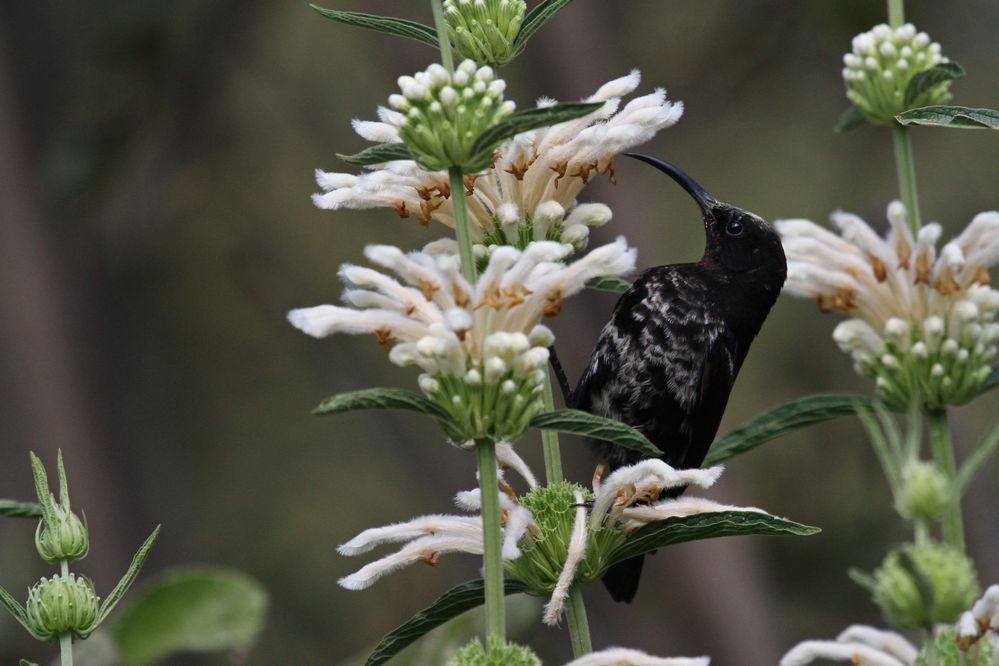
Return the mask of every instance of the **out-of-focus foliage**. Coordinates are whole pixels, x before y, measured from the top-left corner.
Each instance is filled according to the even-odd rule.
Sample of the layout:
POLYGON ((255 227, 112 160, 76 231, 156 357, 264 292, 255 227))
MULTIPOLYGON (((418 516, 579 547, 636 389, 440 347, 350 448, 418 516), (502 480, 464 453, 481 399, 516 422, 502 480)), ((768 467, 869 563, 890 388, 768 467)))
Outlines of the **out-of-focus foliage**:
MULTIPOLYGON (((74 502, 86 507, 91 534, 110 554, 80 563, 84 574, 114 580, 151 522, 165 525, 148 567, 198 560, 231 564, 265 583, 273 609, 252 663, 335 663, 365 650, 445 590, 478 574, 475 558, 386 578, 368 593, 346 592, 334 584, 356 564, 335 554, 335 546, 368 527, 451 508, 451 497, 472 474, 472 458, 441 445, 433 422, 400 412, 315 418, 308 411, 324 396, 369 386, 411 386, 416 373, 389 365, 375 340, 343 337, 316 342, 285 324, 286 310, 338 298, 337 267, 372 241, 417 248, 445 233, 383 210, 333 213, 312 208, 313 168, 345 170, 333 155, 363 149, 348 121, 368 117, 395 87, 395 78, 429 64, 434 52, 421 44, 335 25, 304 4, 224 1, 83 0, 0 4, 0 358, 0 434, 5 462, 62 447, 74 476, 74 502)), ((874 220, 896 194, 890 137, 868 126, 843 135, 830 131, 845 103, 839 69, 853 35, 884 20, 884 4, 855 0, 827 2, 631 0, 625 4, 578 0, 536 34, 521 58, 503 69, 508 96, 527 109, 539 95, 571 101, 638 66, 645 92, 662 85, 687 106, 684 118, 643 149, 677 162, 719 197, 766 216, 821 219, 840 206, 874 220)), ((842 418, 783 438, 730 461, 716 499, 747 502, 822 528, 821 535, 799 540, 734 539, 679 545, 650 558, 636 604, 618 607, 596 586, 586 592, 595 644, 630 644, 658 654, 713 654, 716 664, 775 663, 788 645, 856 621, 879 622, 863 590, 846 585, 846 567, 875 568, 889 545, 904 539, 879 469, 855 420, 842 418)), ((779 404, 810 393, 866 391, 830 338, 836 320, 807 303, 782 298, 754 346, 730 400, 722 433, 779 404)), ((641 267, 697 259, 703 240, 699 217, 684 193, 638 163, 618 160, 616 186, 596 178, 581 199, 608 203, 615 217, 592 242, 624 233, 639 250, 641 267)), ((999 147, 991 132, 912 129, 925 218, 943 223, 948 237, 977 212, 997 205, 994 176, 999 147)), ((969 73, 951 87, 963 104, 999 109, 994 35, 999 5, 973 0, 956 13, 944 3, 909 0, 908 17, 931 33, 969 73)), ((575 379, 616 297, 592 291, 551 321, 568 374, 575 379)), ((999 580, 997 485, 972 484, 964 502, 970 549, 984 583, 999 580)), ((38 576, 27 522, 4 527, 0 567, 12 581, 38 576)), ((996 417, 988 396, 953 414, 960 457, 996 417)), ((48 658, 12 621, 0 623, 0 664, 48 658)), ((422 3, 343 0, 337 8, 432 20, 422 3)), ((567 662, 568 644, 560 631, 523 637, 546 662, 567 662)), ((569 477, 588 484, 594 460, 568 440, 564 448, 569 477)), ((6 463, 0 467, 2 496, 30 498, 30 478, 6 463)), ((542 468, 538 444, 527 440, 519 449, 536 469, 542 468)))

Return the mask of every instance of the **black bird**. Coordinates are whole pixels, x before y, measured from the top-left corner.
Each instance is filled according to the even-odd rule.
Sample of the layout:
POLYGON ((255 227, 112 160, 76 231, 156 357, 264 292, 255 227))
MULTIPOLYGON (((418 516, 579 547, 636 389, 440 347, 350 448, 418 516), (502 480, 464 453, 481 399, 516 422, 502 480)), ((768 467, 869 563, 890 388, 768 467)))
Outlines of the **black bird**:
MULTIPOLYGON (((706 236, 705 252, 699 262, 656 267, 646 270, 616 304, 612 318, 603 329, 581 379, 566 401, 577 409, 620 420, 636 428, 665 453, 662 459, 677 469, 700 467, 716 434, 734 381, 751 345, 778 296, 786 278, 786 262, 779 235, 760 217, 715 199, 683 171, 667 162, 642 154, 628 154, 666 173, 692 196, 701 208, 706 236)), ((636 593, 644 558, 638 557, 613 566, 602 579, 614 600, 630 602, 636 593)), ((612 469, 637 462, 642 455, 606 442, 594 441, 595 451, 612 469)), ((684 492, 680 487, 671 496, 684 492)))

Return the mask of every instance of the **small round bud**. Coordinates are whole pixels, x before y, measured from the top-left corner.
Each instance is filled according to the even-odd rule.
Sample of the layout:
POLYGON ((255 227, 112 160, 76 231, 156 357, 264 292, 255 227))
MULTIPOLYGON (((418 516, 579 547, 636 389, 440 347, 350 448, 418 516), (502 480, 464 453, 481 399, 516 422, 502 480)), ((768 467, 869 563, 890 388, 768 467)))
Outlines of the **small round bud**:
POLYGON ((87 525, 71 511, 66 509, 58 503, 53 503, 52 510, 52 522, 42 520, 36 529, 35 542, 38 553, 47 562, 53 564, 64 560, 73 561, 83 559, 89 553, 89 535, 87 525))
POLYGON ((932 520, 938 517, 946 507, 950 492, 948 480, 934 464, 923 461, 913 461, 902 469, 902 484, 896 500, 896 508, 903 517, 910 519, 932 520))
POLYGON ((495 636, 490 636, 487 640, 488 647, 484 646, 478 638, 474 639, 468 644, 462 648, 447 662, 447 666, 541 666, 542 662, 529 648, 512 643, 508 643, 495 636))
POLYGON ((94 629, 98 614, 99 600, 92 583, 88 579, 70 574, 66 577, 57 574, 50 579, 43 578, 30 589, 26 607, 26 618, 28 626, 35 635, 43 640, 55 639, 67 633, 78 639, 86 638, 94 629))
POLYGON ((973 563, 961 552, 942 544, 930 543, 922 545, 908 544, 890 552, 882 564, 874 573, 873 602, 879 606, 889 622, 900 628, 930 627, 937 623, 951 623, 974 602, 980 591, 973 563), (929 584, 932 602, 928 604, 920 590, 921 584, 929 584))

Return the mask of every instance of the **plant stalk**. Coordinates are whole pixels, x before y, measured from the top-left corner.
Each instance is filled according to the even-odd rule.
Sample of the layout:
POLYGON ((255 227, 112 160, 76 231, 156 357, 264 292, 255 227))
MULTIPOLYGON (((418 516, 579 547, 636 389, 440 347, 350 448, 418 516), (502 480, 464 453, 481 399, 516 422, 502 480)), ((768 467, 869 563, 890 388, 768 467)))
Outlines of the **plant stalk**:
POLYGON ((579 658, 593 651, 586 610, 581 589, 577 584, 570 589, 566 611, 567 623, 574 657, 579 658))
POLYGON ((484 587, 487 638, 494 636, 505 641, 505 603, 502 552, 502 540, 495 447, 491 440, 483 439, 476 441, 476 449, 481 496, 484 554, 484 587))
POLYGON ((904 8, 904 0, 887 0, 889 25, 893 28, 901 27, 905 23, 904 8))
POLYGON ((447 28, 443 13, 443 3, 439 0, 431 0, 432 9, 435 27, 438 35, 439 46, 442 58, 442 63, 448 72, 453 72, 454 68, 450 42, 447 28))
MULTIPOLYGON (((564 480, 560 451, 558 433, 550 430, 542 430, 541 434, 546 476, 548 485, 564 480)), ((543 394, 544 408, 546 412, 554 411, 554 401, 551 371, 549 367, 545 376, 545 386, 543 394)))
POLYGON ((468 220, 464 181, 461 167, 454 166, 449 169, 450 183, 450 195, 454 212, 456 234, 459 248, 459 253, 463 274, 470 284, 474 285, 477 278, 477 270, 473 252, 468 220))
POLYGON ((928 417, 930 428, 930 437, 932 450, 936 464, 949 480, 950 494, 948 505, 942 517, 942 530, 944 541, 964 553, 965 548, 963 525, 960 503, 961 495, 957 487, 957 478, 955 458, 952 441, 947 419, 946 409, 929 411, 928 417))
MULTIPOLYGON (((61 634, 59 639, 60 649, 60 654, 61 666, 73 666, 72 641, 72 634, 68 632, 61 634)), ((61 574, 64 580, 68 579, 69 573, 69 560, 61 560, 60 565, 61 574)))
POLYGON ((915 236, 921 227, 921 218, 919 206, 915 167, 910 136, 907 128, 897 123, 893 123, 892 127, 895 157, 900 196, 906 209, 909 226, 915 236))

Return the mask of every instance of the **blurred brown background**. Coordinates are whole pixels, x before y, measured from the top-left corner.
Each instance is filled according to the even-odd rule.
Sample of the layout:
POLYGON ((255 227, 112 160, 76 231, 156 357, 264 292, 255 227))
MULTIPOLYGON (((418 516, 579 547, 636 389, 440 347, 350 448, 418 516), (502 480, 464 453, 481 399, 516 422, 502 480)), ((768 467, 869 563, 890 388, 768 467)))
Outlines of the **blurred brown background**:
MULTIPOLYGON (((446 447, 432 425, 412 415, 362 413, 321 420, 307 412, 328 393, 375 385, 415 386, 415 371, 390 366, 382 349, 368 337, 312 340, 284 323, 287 309, 339 299, 338 264, 358 260, 369 241, 416 247, 445 233, 383 211, 333 213, 312 208, 313 168, 343 169, 334 152, 354 152, 365 144, 350 131, 350 118, 372 118, 401 75, 424 68, 435 54, 421 45, 329 23, 302 3, 214 0, 6 1, 0 11, 0 496, 30 498, 29 448, 51 461, 57 446, 65 450, 75 506, 86 509, 94 537, 91 555, 81 566, 105 594, 155 522, 165 527, 144 574, 179 562, 218 562, 240 567, 263 581, 272 594, 272 613, 252 664, 335 664, 365 648, 449 587, 477 574, 474 558, 448 557, 435 569, 411 567, 358 594, 337 588, 336 579, 364 563, 336 555, 335 547, 366 527, 451 508, 451 495, 474 484, 472 457, 446 447)), ((662 85, 686 106, 686 116, 645 148, 679 163, 716 195, 771 218, 802 216, 821 221, 839 206, 880 222, 896 188, 889 133, 869 128, 839 136, 830 131, 845 103, 839 72, 852 35, 884 19, 884 3, 866 0, 791 2, 765 0, 579 0, 539 33, 521 60, 504 70, 509 95, 525 108, 538 95, 576 100, 635 66, 643 70, 642 94, 662 85)), ((890 545, 907 537, 859 426, 846 419, 778 441, 733 461, 713 497, 764 508, 825 529, 811 539, 729 539, 675 547, 652 558, 635 605, 614 605, 599 586, 586 591, 595 645, 627 644, 661 654, 714 655, 714 664, 771 664, 798 639, 833 636, 850 621, 882 622, 862 591, 845 577, 849 565, 872 569, 890 545)), ((835 317, 819 315, 812 303, 782 299, 761 335, 734 391, 723 432, 771 405, 812 392, 868 389, 830 339, 835 317)), ((693 204, 664 177, 634 162, 617 161, 618 185, 598 182, 582 198, 609 202, 616 219, 596 240, 624 233, 640 250, 641 266, 695 259, 702 241, 693 204)), ((978 211, 999 206, 999 137, 987 132, 914 131, 924 217, 955 233, 978 211)), ((908 16, 970 73, 953 87, 958 104, 999 108, 999 3, 987 0, 908 3, 908 16)), ((985 583, 999 581, 998 463, 994 459, 965 502, 970 545, 985 583)), ((588 293, 573 300, 554 324, 568 372, 576 377, 614 298, 588 293)), ((33 555, 31 524, 7 520, 0 525, 0 583, 20 593, 44 570, 33 555)), ((961 450, 965 452, 996 416, 996 394, 954 413, 961 450)), ((0 663, 49 658, 9 618, 0 620, 0 663)), ((342 0, 335 6, 431 21, 426 2, 342 0)), ((542 628, 523 637, 551 664, 568 659, 567 634, 542 628)), ((594 461, 574 442, 563 448, 573 478, 588 482, 594 461)), ((539 446, 531 439, 519 447, 541 471, 539 446)))

